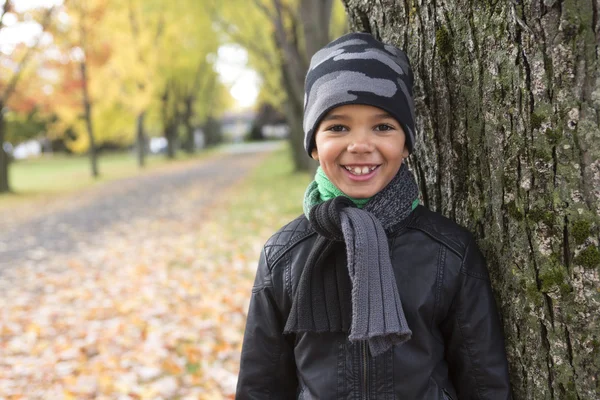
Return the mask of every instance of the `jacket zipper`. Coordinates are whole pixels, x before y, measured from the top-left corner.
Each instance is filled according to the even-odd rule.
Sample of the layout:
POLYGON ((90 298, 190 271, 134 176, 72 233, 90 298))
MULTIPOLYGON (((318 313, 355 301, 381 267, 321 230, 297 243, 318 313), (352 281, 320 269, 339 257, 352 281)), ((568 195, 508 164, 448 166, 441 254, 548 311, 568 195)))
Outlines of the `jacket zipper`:
POLYGON ((368 363, 367 344, 366 340, 361 342, 361 347, 363 358, 363 392, 362 396, 363 400, 368 400, 369 398, 368 387, 368 363))

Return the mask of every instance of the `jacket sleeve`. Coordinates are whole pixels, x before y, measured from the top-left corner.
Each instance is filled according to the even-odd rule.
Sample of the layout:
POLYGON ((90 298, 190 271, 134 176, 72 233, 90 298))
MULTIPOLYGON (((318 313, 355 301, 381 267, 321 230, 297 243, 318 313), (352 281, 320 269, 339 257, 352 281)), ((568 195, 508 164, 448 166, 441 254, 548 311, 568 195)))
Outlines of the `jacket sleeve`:
MULTIPOLYGON (((276 302, 277 296, 275 292, 271 273, 263 251, 260 258, 255 282, 252 293, 248 314, 242 348, 240 369, 237 386, 236 395, 236 400, 258 400, 295 398, 298 385, 296 375, 296 367, 294 359, 293 346, 283 332, 285 321, 276 302)), ((283 288, 279 288, 279 292, 283 292, 283 288)))
POLYGON ((447 360, 451 379, 460 400, 503 400, 512 398, 510 388, 503 332, 499 319, 495 301, 491 288, 488 273, 483 256, 472 238, 466 250, 458 278, 458 288, 447 317, 441 327, 445 338, 447 360))

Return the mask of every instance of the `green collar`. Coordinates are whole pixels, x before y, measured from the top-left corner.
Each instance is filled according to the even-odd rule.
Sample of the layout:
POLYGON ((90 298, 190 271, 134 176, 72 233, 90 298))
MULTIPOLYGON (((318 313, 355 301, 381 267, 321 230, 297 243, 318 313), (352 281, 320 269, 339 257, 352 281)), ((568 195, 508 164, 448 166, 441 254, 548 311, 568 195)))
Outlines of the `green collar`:
MULTIPOLYGON (((359 208, 363 208, 371 198, 359 199, 349 197, 333 184, 326 175, 320 166, 319 166, 315 175, 315 179, 309 184, 306 191, 303 205, 304 213, 308 219, 310 210, 315 205, 339 196, 344 196, 348 198, 359 208)), ((412 211, 419 205, 419 200, 417 197, 412 204, 412 211)))

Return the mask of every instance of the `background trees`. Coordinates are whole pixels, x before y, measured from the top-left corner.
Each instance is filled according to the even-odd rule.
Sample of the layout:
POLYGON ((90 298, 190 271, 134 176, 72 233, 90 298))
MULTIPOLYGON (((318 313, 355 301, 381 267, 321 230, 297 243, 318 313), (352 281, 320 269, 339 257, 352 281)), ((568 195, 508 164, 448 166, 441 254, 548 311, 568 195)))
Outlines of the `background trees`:
POLYGON ((225 3, 213 3, 213 14, 230 40, 243 46, 251 53, 251 64, 259 73, 263 81, 263 89, 267 94, 261 98, 283 105, 290 129, 290 139, 294 163, 297 170, 311 170, 317 165, 306 155, 303 145, 304 134, 302 127, 304 88, 304 80, 311 56, 332 39, 346 30, 346 19, 340 2, 316 0, 253 0, 254 9, 244 7, 248 2, 235 0, 225 3))
MULTIPOLYGON (((20 121, 28 121, 32 129, 38 122, 38 134, 63 141, 70 152, 90 154, 92 175, 98 176, 97 153, 104 148, 122 148, 136 143, 139 165, 143 167, 148 135, 163 135, 169 142, 167 155, 172 158, 182 136, 183 146, 191 153, 194 149, 193 133, 210 117, 214 117, 228 105, 228 94, 213 67, 220 41, 204 2, 181 1, 171 4, 163 0, 129 0, 125 1, 103 0, 65 0, 51 9, 29 9, 21 12, 13 6, 13 2, 5 0, 2 5, 0 30, 6 28, 4 21, 36 20, 46 32, 37 36, 35 41, 21 44, 0 54, 0 107, 3 111, 0 126, 4 127, 6 114, 13 121, 11 139, 17 144, 27 133, 20 121)), ((8 190, 8 156, 0 149, 0 193, 8 190)), ((5 128, 0 130, 0 144, 6 140, 5 128)))
POLYGON ((515 2, 423 1, 397 2, 371 2, 344 0, 354 30, 368 31, 407 50, 416 74, 415 91, 419 140, 411 164, 418 177, 425 204, 465 224, 477 233, 487 257, 493 284, 502 312, 515 399, 586 399, 599 397, 600 345, 600 253, 598 249, 600 219, 600 98, 598 48, 600 29, 597 1, 515 2))

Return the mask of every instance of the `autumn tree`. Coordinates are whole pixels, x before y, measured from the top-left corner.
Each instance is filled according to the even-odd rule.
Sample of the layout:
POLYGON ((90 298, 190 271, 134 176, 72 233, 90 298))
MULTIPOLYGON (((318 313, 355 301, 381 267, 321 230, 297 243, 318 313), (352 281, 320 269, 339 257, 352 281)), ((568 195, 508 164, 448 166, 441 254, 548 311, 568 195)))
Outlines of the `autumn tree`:
MULTIPOLYGON (((24 76, 31 72, 28 68, 29 64, 35 53, 39 45, 44 31, 49 25, 54 8, 51 8, 41 12, 41 18, 35 11, 23 13, 32 18, 38 17, 41 24, 42 32, 34 39, 34 43, 30 45, 23 44, 17 47, 11 56, 10 62, 5 62, 5 55, 0 52, 0 160, 0 193, 10 192, 10 186, 8 170, 9 168, 9 155, 6 153, 3 145, 5 141, 6 133, 6 124, 5 117, 7 110, 17 93, 19 83, 24 76), (6 67, 6 65, 12 65, 12 67, 6 67)), ((19 15, 14 8, 11 0, 5 0, 0 11, 0 31, 5 28, 5 18, 9 13, 19 18, 24 17, 19 15)))
POLYGON ((287 121, 290 126, 290 139, 294 163, 297 170, 309 170, 315 168, 315 163, 306 156, 303 143, 304 135, 302 127, 304 92, 304 80, 311 57, 320 48, 327 44, 332 38, 345 30, 345 18, 341 4, 332 0, 253 0, 254 9, 240 6, 237 1, 228 2, 219 9, 221 17, 216 17, 226 35, 247 49, 252 56, 251 65, 257 69, 269 91, 282 99, 287 121))
POLYGON ((55 48, 60 55, 53 63, 56 73, 60 78, 55 82, 53 97, 53 112, 59 117, 50 132, 56 136, 68 131, 74 132, 72 137, 65 140, 68 147, 76 153, 88 152, 90 158, 91 174, 95 177, 99 176, 97 159, 98 145, 126 141, 122 134, 127 115, 127 111, 121 99, 122 93, 122 80, 117 65, 113 63, 115 48, 117 44, 107 16, 110 5, 109 0, 66 0, 62 7, 63 18, 57 20, 53 31, 55 48))
POLYGON ((155 49, 160 55, 158 66, 159 71, 157 85, 160 95, 159 111, 164 134, 168 144, 167 157, 174 157, 176 144, 179 138, 180 126, 184 132, 183 148, 192 153, 194 146, 194 128, 225 105, 218 76, 213 65, 220 42, 204 3, 190 0, 171 4, 162 10, 164 22, 161 33, 155 49))
POLYGON ((95 99, 101 95, 98 91, 92 94, 91 81, 99 77, 93 75, 92 68, 95 63, 101 65, 105 63, 110 56, 110 45, 107 40, 102 40, 99 29, 102 25, 102 21, 108 5, 107 1, 101 0, 90 1, 86 0, 67 0, 65 4, 73 21, 71 27, 73 38, 69 51, 78 67, 81 80, 81 101, 87 139, 88 153, 90 158, 92 177, 98 177, 96 138, 94 132, 93 110, 95 99))
POLYGON ((418 178, 424 204, 472 228, 487 256, 488 266, 503 320, 514 399, 591 399, 600 397, 600 253, 598 247, 600 227, 600 76, 598 54, 600 27, 597 1, 537 1, 485 2, 453 1, 367 2, 359 0, 344 0, 354 30, 370 32, 381 39, 398 45, 408 52, 415 74, 415 93, 419 138, 411 165, 418 178))
POLYGON ((155 47, 165 29, 165 24, 170 23, 165 18, 163 11, 166 5, 164 1, 158 0, 128 0, 112 4, 109 11, 111 24, 115 28, 113 31, 119 45, 114 54, 114 61, 122 66, 120 70, 123 89, 121 93, 123 103, 129 108, 135 117, 135 125, 131 129, 135 131, 138 165, 142 168, 145 164, 145 151, 147 146, 145 122, 148 111, 152 104, 153 99, 157 94, 158 69, 160 56, 155 47))

